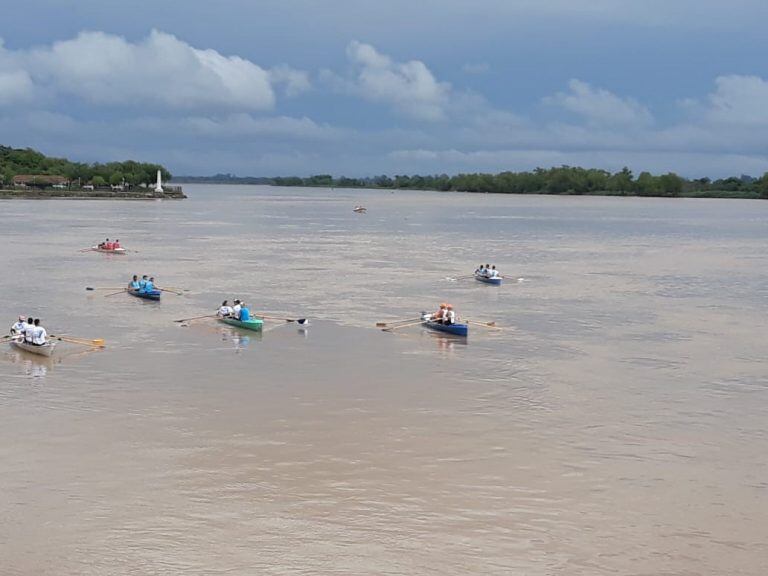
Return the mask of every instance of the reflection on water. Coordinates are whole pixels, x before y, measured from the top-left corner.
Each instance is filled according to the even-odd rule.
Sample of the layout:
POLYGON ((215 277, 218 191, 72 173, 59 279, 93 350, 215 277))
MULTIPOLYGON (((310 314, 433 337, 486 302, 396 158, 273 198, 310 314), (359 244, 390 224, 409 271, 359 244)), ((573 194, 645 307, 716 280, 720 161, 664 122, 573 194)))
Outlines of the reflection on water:
POLYGON ((191 198, 183 202, 2 202, 0 260, 9 273, 0 278, 2 318, 10 319, 34 305, 51 331, 107 340, 105 351, 69 357, 64 346, 50 360, 5 350, 0 357, 0 573, 13 575, 150 574, 490 574, 566 575, 631 574, 763 575, 768 551, 768 463, 768 383, 765 369, 768 202, 518 197, 460 194, 188 186, 191 198), (496 322, 502 331, 473 327, 469 340, 414 327, 387 334, 373 327, 377 321, 400 318, 447 298, 464 317, 496 322), (182 328, 172 320, 204 314, 235 293, 274 316, 312 318, 312 327, 268 321, 262 333, 249 333, 203 320, 182 328), (154 270, 159 284, 191 290, 158 303, 86 292, 84 286, 119 286, 141 271, 154 270), (452 278, 471 272, 480 261, 494 262, 509 279, 501 288, 452 278), (121 259, 76 250, 112 234, 137 251, 121 259), (37 234, 31 236, 12 224, 34 215, 37 234), (364 219, 350 210, 357 203, 369 208, 364 219))

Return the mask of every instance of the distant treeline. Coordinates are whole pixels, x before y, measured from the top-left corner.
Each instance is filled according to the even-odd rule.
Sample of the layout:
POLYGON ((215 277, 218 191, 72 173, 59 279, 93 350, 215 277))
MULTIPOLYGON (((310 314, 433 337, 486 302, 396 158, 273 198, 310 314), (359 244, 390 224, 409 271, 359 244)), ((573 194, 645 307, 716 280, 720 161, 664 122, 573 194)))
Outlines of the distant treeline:
POLYGON ((274 184, 274 178, 262 177, 239 177, 228 173, 224 174, 219 173, 212 176, 177 176, 175 181, 178 183, 201 183, 224 184, 251 184, 270 185, 274 184))
POLYGON ((672 173, 653 175, 648 172, 642 172, 636 177, 627 167, 615 173, 604 170, 562 166, 548 169, 538 168, 532 171, 491 174, 481 173, 450 175, 398 175, 393 178, 384 175, 368 178, 333 177, 329 175, 317 175, 306 178, 296 177, 278 177, 270 179, 272 184, 280 186, 305 186, 404 189, 524 194, 607 195, 660 196, 768 198, 768 172, 758 179, 745 175, 714 180, 707 178, 687 179, 672 173))
POLYGON ((86 164, 59 158, 48 157, 41 153, 31 149, 15 149, 0 145, 0 180, 5 185, 12 185, 13 177, 19 175, 41 175, 62 176, 73 182, 77 181, 81 184, 91 184, 98 187, 109 184, 118 185, 124 182, 130 185, 150 184, 156 181, 157 170, 161 170, 163 181, 169 181, 172 176, 169 171, 159 164, 144 163, 132 161, 86 164))

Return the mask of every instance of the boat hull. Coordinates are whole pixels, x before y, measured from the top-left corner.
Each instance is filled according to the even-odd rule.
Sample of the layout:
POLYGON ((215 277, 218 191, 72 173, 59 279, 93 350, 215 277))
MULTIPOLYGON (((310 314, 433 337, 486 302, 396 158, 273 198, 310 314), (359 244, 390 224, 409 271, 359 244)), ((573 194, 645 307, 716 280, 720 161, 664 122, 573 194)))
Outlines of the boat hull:
POLYGON ((39 346, 16 340, 10 340, 11 345, 16 348, 30 353, 46 357, 50 357, 53 353, 57 343, 48 341, 45 345, 39 346))
POLYGON ((124 255, 126 253, 126 249, 124 248, 119 248, 110 250, 102 248, 97 247, 99 246, 97 246, 91 247, 92 252, 93 251, 104 253, 120 255, 124 255))
POLYGON ((263 321, 259 319, 255 318, 245 322, 232 318, 221 317, 217 318, 219 322, 232 326, 246 330, 255 331, 261 331, 263 326, 263 321))
POLYGON ((126 291, 131 295, 139 298, 148 300, 159 301, 161 297, 162 292, 158 290, 154 290, 151 292, 143 292, 136 290, 127 289, 126 291))
POLYGON ((437 331, 464 337, 468 336, 468 325, 459 323, 448 325, 430 321, 424 321, 423 325, 428 328, 437 331))
POLYGON ((497 286, 502 284, 502 278, 500 277, 491 278, 476 274, 475 279, 480 282, 493 285, 497 285, 497 286))

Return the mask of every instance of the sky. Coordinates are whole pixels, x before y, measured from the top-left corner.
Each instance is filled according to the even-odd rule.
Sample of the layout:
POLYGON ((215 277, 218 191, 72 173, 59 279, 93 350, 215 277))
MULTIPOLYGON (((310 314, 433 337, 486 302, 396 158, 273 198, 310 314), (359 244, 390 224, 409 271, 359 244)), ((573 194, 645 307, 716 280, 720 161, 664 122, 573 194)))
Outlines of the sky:
POLYGON ((675 172, 687 177, 759 176, 768 171, 768 5, 765 0, 337 0, 120 0, 0 0, 0 145, 35 148, 44 153, 90 163, 130 159, 164 164, 175 175, 233 174, 247 176, 330 174, 352 176, 516 171, 563 165, 654 173, 675 172))

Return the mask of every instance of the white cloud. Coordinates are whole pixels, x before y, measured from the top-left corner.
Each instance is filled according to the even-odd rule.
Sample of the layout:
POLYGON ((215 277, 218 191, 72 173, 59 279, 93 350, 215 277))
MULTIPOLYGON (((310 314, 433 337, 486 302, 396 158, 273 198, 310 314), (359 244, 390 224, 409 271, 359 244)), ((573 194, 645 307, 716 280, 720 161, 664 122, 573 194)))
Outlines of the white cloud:
POLYGON ((745 125, 768 124, 768 81, 757 76, 729 75, 716 78, 716 91, 708 96, 705 112, 706 117, 713 122, 745 125))
MULTIPOLYGON (((319 124, 306 117, 297 118, 284 116, 270 117, 256 117, 243 113, 238 113, 223 118, 193 117, 186 118, 174 124, 175 129, 198 136, 234 138, 241 137, 255 137, 286 138, 307 141, 325 141, 336 140, 342 137, 344 131, 325 124, 319 124)), ((149 125, 155 122, 150 118, 149 125)))
POLYGON ((348 89, 370 101, 389 105, 402 114, 419 120, 436 121, 445 117, 451 89, 448 83, 438 81, 426 65, 418 60, 399 63, 380 53, 371 45, 353 41, 347 46, 347 55, 354 68, 354 79, 341 81, 348 89))
POLYGON ((605 89, 595 88, 589 84, 577 79, 571 79, 568 84, 570 91, 557 93, 553 96, 545 98, 544 103, 560 107, 581 116, 588 122, 595 125, 639 125, 650 124, 653 120, 651 113, 647 109, 632 98, 622 98, 605 89))
POLYGON ((268 70, 240 56, 226 56, 212 49, 197 49, 168 33, 153 30, 148 37, 134 44, 121 37, 101 32, 82 32, 77 37, 27 51, 0 53, 0 99, 24 96, 29 97, 33 87, 41 94, 69 94, 98 105, 113 107, 117 105, 134 107, 153 106, 188 109, 270 110, 275 104, 274 85, 284 85, 287 94, 294 95, 310 88, 307 73, 283 66, 268 70))
POLYGON ((24 70, 0 70, 0 106, 13 104, 31 99, 34 91, 33 82, 29 75, 24 70))
POLYGON ((307 72, 297 70, 285 65, 280 65, 270 70, 269 75, 270 79, 273 84, 281 84, 285 86, 286 96, 293 97, 308 90, 312 87, 307 72))

